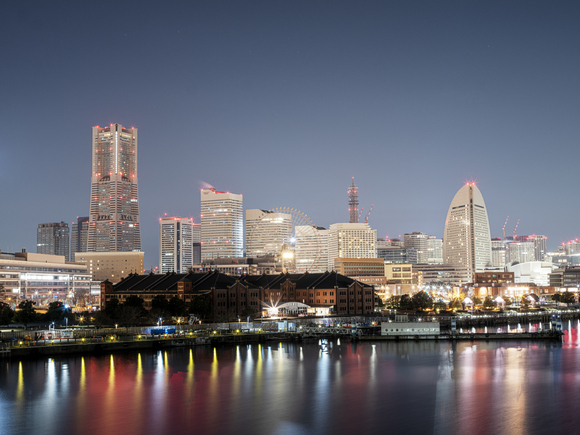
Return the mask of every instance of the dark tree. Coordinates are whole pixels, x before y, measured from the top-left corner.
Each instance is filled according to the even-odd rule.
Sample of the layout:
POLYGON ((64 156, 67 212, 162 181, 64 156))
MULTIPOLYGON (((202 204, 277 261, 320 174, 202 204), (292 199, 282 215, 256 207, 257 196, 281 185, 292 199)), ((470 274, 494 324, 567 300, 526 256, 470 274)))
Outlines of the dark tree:
POLYGON ((110 321, 114 322, 118 320, 119 311, 120 307, 119 300, 115 298, 112 298, 112 299, 106 302, 105 309, 104 311, 106 315, 110 320, 110 321))
POLYGON ((247 319, 247 317, 251 317, 249 318, 252 319, 255 317, 256 313, 256 311, 251 307, 248 306, 244 308, 241 313, 241 319, 244 321, 248 320, 247 319))
POLYGON ((121 326, 127 327, 137 325, 142 314, 142 309, 136 306, 129 305, 123 304, 125 305, 120 306, 118 310, 118 321, 121 326))
POLYGON ((9 325, 12 321, 14 317, 14 310, 7 304, 3 302, 0 302, 0 325, 9 325))
POLYGON ((168 308, 169 314, 174 317, 184 317, 187 313, 187 308, 185 302, 177 296, 173 296, 168 302, 168 308))
POLYGON ((22 323, 26 328, 29 323, 34 322, 37 318, 37 314, 34 308, 35 302, 27 300, 21 301, 18 305, 18 309, 15 315, 15 321, 18 323, 22 323))
POLYGON ((143 304, 144 306, 144 301, 141 297, 134 295, 128 296, 124 303, 125 306, 137 308, 137 309, 142 310, 144 309, 143 304))
POLYGON ((432 308, 433 304, 432 298, 425 292, 424 291, 420 291, 413 295, 412 300, 413 305, 415 309, 426 310, 424 309, 432 308))
POLYGON ((200 295, 193 297, 189 307, 189 313, 196 315, 200 318, 203 319, 207 318, 212 312, 210 297, 209 292, 208 294, 200 295))
POLYGON ((458 299, 460 298, 454 298, 449 304, 449 309, 460 309, 462 308, 461 301, 458 299))
POLYGON ((161 316, 161 317, 165 315, 165 314, 168 310, 169 301, 167 299, 164 295, 156 295, 152 300, 152 306, 151 313, 157 317, 161 316))
POLYGON ((483 302, 483 307, 487 309, 491 309, 495 307, 495 303, 492 298, 490 295, 486 296, 483 302))
POLYGON ((47 314, 48 320, 56 322, 63 320, 65 315, 65 306, 62 302, 58 301, 54 302, 50 302, 48 307, 47 314))
POLYGON ((405 294, 400 297, 399 304, 400 308, 404 310, 410 310, 414 308, 413 302, 411 298, 408 294, 405 294))

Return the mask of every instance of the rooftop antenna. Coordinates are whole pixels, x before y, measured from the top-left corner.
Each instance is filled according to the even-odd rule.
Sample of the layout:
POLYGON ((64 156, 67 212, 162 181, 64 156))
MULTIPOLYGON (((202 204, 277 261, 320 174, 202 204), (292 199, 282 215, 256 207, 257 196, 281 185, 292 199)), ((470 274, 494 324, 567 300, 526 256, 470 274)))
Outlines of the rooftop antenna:
POLYGON ((503 238, 505 241, 505 228, 509 219, 509 215, 508 215, 505 222, 502 227, 503 231, 503 238))
POLYGON ((354 177, 352 177, 351 184, 348 191, 349 199, 349 208, 350 218, 349 223, 357 223, 360 217, 359 212, 358 189, 354 182, 354 177))

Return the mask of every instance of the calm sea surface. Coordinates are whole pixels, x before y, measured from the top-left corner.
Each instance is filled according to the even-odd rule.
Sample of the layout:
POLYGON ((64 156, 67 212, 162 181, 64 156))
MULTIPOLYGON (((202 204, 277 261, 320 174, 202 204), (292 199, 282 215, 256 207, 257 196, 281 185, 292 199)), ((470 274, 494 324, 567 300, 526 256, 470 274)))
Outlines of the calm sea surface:
POLYGON ((181 348, 160 352, 120 353, 102 356, 80 356, 31 360, 0 360, 0 434, 9 434, 330 434, 414 433, 423 434, 571 434, 580 432, 580 340, 576 323, 565 323, 566 333, 563 343, 537 342, 383 342, 354 344, 343 340, 222 347, 181 348))

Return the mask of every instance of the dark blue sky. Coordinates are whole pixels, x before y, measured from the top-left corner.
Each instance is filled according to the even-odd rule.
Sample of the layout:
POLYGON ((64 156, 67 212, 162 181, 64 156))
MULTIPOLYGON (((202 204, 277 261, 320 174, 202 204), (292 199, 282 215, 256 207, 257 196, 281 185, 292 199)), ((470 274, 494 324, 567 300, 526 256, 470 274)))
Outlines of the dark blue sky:
POLYGON ((322 226, 348 220, 346 192, 352 175, 360 189, 360 203, 366 209, 375 204, 369 223, 384 237, 418 230, 441 237, 448 206, 465 180, 476 180, 487 204, 492 236, 500 236, 502 223, 509 214, 508 235, 520 218, 518 234, 547 234, 550 250, 562 241, 579 236, 578 174, 580 99, 580 2, 484 1, 319 2, 307 1, 107 2, 5 1, 0 4, 0 200, 0 250, 13 252, 24 247, 35 252, 37 223, 63 220, 70 223, 79 215, 88 215, 91 165, 91 127, 115 122, 139 128, 139 188, 142 235, 147 267, 158 264, 158 217, 164 214, 199 217, 201 181, 243 195, 245 208, 296 207, 322 226))

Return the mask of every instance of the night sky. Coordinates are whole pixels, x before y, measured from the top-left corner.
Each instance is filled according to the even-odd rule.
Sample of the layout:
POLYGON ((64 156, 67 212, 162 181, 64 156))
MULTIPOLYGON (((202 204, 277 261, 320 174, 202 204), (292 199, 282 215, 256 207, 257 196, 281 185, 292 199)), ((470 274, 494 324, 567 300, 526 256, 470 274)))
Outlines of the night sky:
POLYGON ((75 220, 89 212, 92 126, 118 123, 139 128, 138 161, 141 230, 147 268, 158 264, 158 218, 164 214, 193 217, 199 223, 201 185, 206 182, 221 190, 244 194, 244 208, 295 207, 321 226, 348 221, 347 189, 353 175, 359 188, 361 207, 375 207, 368 221, 381 238, 419 230, 442 238, 447 209, 454 195, 467 180, 476 180, 487 205, 492 237, 499 237, 507 214, 510 218, 506 232, 509 236, 519 218, 518 234, 545 234, 550 248, 579 235, 578 173, 580 101, 580 2, 544 1, 379 1, 373 2, 303 1, 237 1, 104 2, 4 1, 0 4, 0 250, 35 252, 37 223, 75 220))

